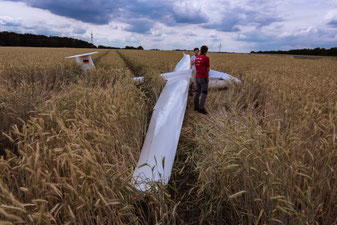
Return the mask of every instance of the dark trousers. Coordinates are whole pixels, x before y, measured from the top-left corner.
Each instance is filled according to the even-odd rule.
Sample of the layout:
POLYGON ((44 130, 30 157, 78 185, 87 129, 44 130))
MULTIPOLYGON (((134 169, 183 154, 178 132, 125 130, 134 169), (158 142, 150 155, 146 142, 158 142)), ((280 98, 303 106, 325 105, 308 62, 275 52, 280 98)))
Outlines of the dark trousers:
POLYGON ((196 78, 196 88, 194 100, 194 107, 198 109, 204 109, 206 100, 206 98, 208 91, 208 78, 196 78), (199 100, 201 94, 201 99, 199 103, 199 100))

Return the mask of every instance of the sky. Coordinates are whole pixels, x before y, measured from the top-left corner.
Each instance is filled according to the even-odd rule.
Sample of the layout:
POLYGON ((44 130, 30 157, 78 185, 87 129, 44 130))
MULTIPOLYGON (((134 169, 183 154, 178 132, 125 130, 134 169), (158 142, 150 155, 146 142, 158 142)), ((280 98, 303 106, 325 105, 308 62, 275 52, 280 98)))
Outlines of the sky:
POLYGON ((232 52, 246 52, 264 50, 287 50, 291 49, 325 47, 323 48, 337 47, 337 0, 164 0, 27 0, 0 0, 0 31, 5 31, 72 37, 90 42, 90 35, 93 31, 95 45, 102 45, 118 47, 133 46, 142 46, 146 49, 159 49, 163 50, 182 49, 192 49, 206 44, 210 51, 219 51, 219 46, 221 42, 221 51, 232 52))

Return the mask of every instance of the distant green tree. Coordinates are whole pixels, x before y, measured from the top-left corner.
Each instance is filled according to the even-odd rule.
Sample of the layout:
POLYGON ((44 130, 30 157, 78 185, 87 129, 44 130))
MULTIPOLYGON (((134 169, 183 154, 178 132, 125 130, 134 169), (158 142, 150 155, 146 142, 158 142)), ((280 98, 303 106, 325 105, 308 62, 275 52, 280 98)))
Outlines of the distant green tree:
POLYGON ((121 49, 119 47, 115 47, 100 45, 98 45, 98 48, 101 49, 121 49))
POLYGON ((334 48, 327 49, 323 48, 307 49, 296 49, 285 51, 280 50, 276 51, 260 51, 254 52, 256 51, 251 51, 252 54, 281 54, 300 55, 304 55, 323 56, 337 56, 337 47, 332 47, 334 48))
POLYGON ((62 47, 85 48, 96 48, 96 46, 92 44, 85 41, 66 37, 62 37, 52 36, 49 37, 44 35, 24 34, 20 34, 12 32, 8 32, 4 31, 6 32, 0 32, 0 45, 5 46, 19 46, 42 47, 62 47))

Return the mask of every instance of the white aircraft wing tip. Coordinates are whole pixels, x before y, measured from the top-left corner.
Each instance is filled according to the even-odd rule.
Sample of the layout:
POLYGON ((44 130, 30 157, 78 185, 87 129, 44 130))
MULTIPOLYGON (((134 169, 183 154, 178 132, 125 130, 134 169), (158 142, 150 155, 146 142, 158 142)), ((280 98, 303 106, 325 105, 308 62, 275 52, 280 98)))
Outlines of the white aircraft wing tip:
POLYGON ((97 51, 95 52, 93 52, 81 54, 70 56, 64 58, 74 58, 84 56, 92 55, 98 53, 97 51))

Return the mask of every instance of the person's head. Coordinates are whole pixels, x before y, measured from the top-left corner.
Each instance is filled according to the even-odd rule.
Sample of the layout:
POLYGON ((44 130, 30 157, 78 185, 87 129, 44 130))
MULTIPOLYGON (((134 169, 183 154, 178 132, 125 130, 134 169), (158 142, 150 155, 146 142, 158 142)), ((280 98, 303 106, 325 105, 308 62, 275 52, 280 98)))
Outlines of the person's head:
POLYGON ((199 48, 196 48, 193 50, 195 55, 197 56, 199 53, 199 48))
POLYGON ((205 55, 206 55, 206 54, 208 51, 208 47, 204 45, 201 47, 201 51, 200 54, 205 55))

